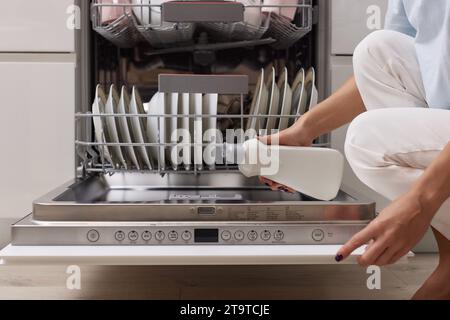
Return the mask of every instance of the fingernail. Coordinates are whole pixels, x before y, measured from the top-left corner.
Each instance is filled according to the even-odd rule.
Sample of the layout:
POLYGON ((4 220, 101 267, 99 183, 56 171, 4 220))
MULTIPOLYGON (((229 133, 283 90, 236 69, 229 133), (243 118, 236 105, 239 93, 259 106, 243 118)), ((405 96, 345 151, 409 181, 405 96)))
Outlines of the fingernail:
POLYGON ((336 261, 337 262, 341 262, 343 260, 343 256, 341 255, 336 255, 335 259, 336 261))

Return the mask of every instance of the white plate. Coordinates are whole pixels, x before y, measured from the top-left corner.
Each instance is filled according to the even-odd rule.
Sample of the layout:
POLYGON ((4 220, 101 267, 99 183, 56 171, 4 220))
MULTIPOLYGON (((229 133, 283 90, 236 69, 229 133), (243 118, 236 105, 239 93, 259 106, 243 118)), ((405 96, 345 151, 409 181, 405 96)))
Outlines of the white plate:
MULTIPOLYGON (((178 143, 178 123, 180 119, 176 117, 179 113, 179 105, 178 101, 179 95, 178 93, 165 93, 165 114, 173 116, 166 118, 166 141, 169 143, 178 143)), ((179 149, 176 147, 167 147, 166 150, 166 158, 169 160, 171 165, 174 170, 177 170, 179 165, 181 164, 178 154, 179 149)))
POLYGON ((277 14, 280 14, 288 18, 292 21, 294 19, 297 9, 296 5, 298 5, 300 1, 296 0, 264 0, 264 3, 265 7, 263 7, 262 11, 265 12, 273 12, 277 14), (282 7, 285 6, 287 7, 282 7))
MULTIPOLYGON (((280 90, 277 85, 277 83, 275 79, 276 75, 274 66, 272 68, 266 81, 267 95, 267 99, 265 104, 261 100, 261 105, 259 111, 259 116, 267 115, 269 111, 269 113, 277 111, 276 113, 278 116, 280 108, 279 106, 280 100, 280 90)), ((268 118, 273 120, 270 121, 266 118, 260 117, 256 124, 256 131, 267 129, 268 124, 270 128, 274 126, 274 129, 277 129, 276 123, 278 122, 276 118, 268 118), (272 121, 275 120, 275 123, 272 121)))
MULTIPOLYGON (((211 145, 205 148, 205 154, 204 159, 206 164, 212 169, 214 169, 216 161, 217 152, 216 151, 216 146, 214 145, 217 141, 217 117, 204 117, 203 120, 203 130, 205 138, 205 143, 211 143, 211 145)), ((203 98, 203 115, 210 116, 217 116, 218 112, 218 94, 206 94, 203 98)))
MULTIPOLYGON (((244 13, 244 22, 252 26, 256 26, 258 27, 262 25, 263 19, 261 7, 246 7, 244 13)), ((261 5, 261 0, 239 0, 237 1, 247 6, 252 5, 257 5, 257 6, 261 5)))
POLYGON ((191 155, 192 154, 191 150, 191 146, 193 134, 193 119, 188 116, 195 115, 194 111, 191 112, 190 103, 190 96, 187 92, 179 95, 180 109, 180 113, 184 116, 181 120, 181 126, 180 126, 182 138, 182 161, 186 170, 189 171, 191 168, 191 164, 192 160, 191 155))
MULTIPOLYGON (((119 139, 121 143, 130 144, 133 142, 130 128, 131 126, 131 119, 124 117, 118 117, 119 139)), ((129 113, 130 107, 130 99, 125 86, 123 86, 121 90, 121 95, 118 106, 118 114, 124 115, 129 113)), ((131 146, 127 146, 124 148, 125 152, 125 157, 127 161, 133 164, 136 169, 140 170, 141 168, 133 147, 131 146)))
MULTIPOLYGON (((146 119, 138 117, 131 117, 130 119, 133 143, 137 143, 142 144, 146 143, 146 137, 144 128, 146 127, 146 119)), ((130 103, 130 114, 135 115, 141 115, 146 113, 143 106, 142 100, 139 93, 135 87, 132 87, 132 93, 130 103)), ((152 168, 149 156, 146 147, 142 146, 136 146, 137 154, 139 160, 141 164, 151 170, 152 168)))
MULTIPOLYGON (((105 119, 107 132, 106 138, 108 143, 120 143, 119 133, 117 124, 119 120, 115 117, 108 117, 105 119)), ((109 94, 105 109, 105 114, 117 114, 118 106, 120 98, 114 85, 111 85, 109 94)), ((121 147, 117 146, 112 146, 111 148, 113 161, 115 167, 122 167, 128 170, 128 166, 124 157, 121 147)))
MULTIPOLYGON (((269 77, 266 85, 269 93, 268 96, 268 102, 269 108, 268 115, 278 116, 280 111, 280 91, 276 83, 275 78, 275 72, 273 69, 269 77)), ((271 117, 267 119, 267 125, 265 125, 266 131, 267 129, 267 134, 271 134, 273 130, 278 129, 277 125, 279 122, 277 117, 271 117)))
POLYGON ((307 93, 308 96, 307 101, 308 111, 310 110, 318 104, 318 92, 315 83, 316 77, 314 68, 310 68, 306 76, 305 83, 305 89, 307 93))
MULTIPOLYGON (((285 68, 279 80, 278 84, 281 94, 280 104, 281 110, 281 116, 287 116, 291 115, 292 103, 292 91, 289 85, 288 80, 288 73, 287 68, 285 68)), ((279 127, 280 131, 287 129, 289 125, 289 118, 280 118, 279 127)))
POLYGON ((153 27, 166 27, 173 24, 166 22, 162 22, 161 4, 170 0, 132 0, 133 4, 152 5, 149 7, 137 7, 133 9, 134 12, 139 22, 144 25, 150 25, 153 27))
POLYGON ((296 115, 297 119, 290 121, 290 126, 293 125, 296 120, 300 117, 307 111, 308 103, 307 94, 305 88, 305 72, 303 67, 297 74, 292 87, 293 88, 293 92, 292 115, 296 115))
MULTIPOLYGON (((166 120, 162 117, 157 117, 165 114, 164 98, 164 94, 157 92, 152 98, 149 104, 148 109, 148 113, 147 124, 146 128, 147 140, 151 143, 165 143, 165 126, 166 120), (162 133, 160 136, 160 132, 162 133)), ((154 169, 158 169, 165 170, 165 148, 162 146, 158 147, 150 147, 149 153, 154 169)))
POLYGON ((194 133, 193 138, 194 144, 194 164, 198 170, 203 170, 203 146, 202 148, 203 140, 203 126, 201 117, 203 112, 203 106, 202 108, 203 99, 202 94, 190 94, 190 103, 193 107, 195 112, 196 117, 194 121, 194 133))
MULTIPOLYGON (((263 91, 267 92, 267 90, 266 86, 264 82, 264 69, 261 69, 258 79, 256 82, 256 86, 255 91, 253 94, 252 103, 250 107, 250 111, 249 114, 250 116, 254 116, 258 115, 260 103, 261 103, 261 96, 263 91), (265 88, 266 90, 262 89, 265 88)), ((256 126, 256 122, 257 118, 249 118, 248 117, 246 130, 255 130, 256 126)))
MULTIPOLYGON (((146 25, 150 23, 150 8, 148 7, 133 7, 133 11, 137 19, 142 25, 146 25)), ((142 5, 146 5, 153 4, 154 1, 146 0, 132 0, 132 4, 142 5)))
MULTIPOLYGON (((103 90, 99 84, 96 89, 95 98, 92 108, 92 115, 99 115, 104 114, 106 101, 106 96, 103 90)), ((96 142, 99 143, 106 143, 107 139, 106 138, 106 127, 105 123, 104 118, 100 117, 93 117, 93 121, 94 125, 96 142)), ((107 162, 104 164, 113 164, 111 153, 108 146, 98 146, 97 148, 100 153, 103 162, 107 162)))

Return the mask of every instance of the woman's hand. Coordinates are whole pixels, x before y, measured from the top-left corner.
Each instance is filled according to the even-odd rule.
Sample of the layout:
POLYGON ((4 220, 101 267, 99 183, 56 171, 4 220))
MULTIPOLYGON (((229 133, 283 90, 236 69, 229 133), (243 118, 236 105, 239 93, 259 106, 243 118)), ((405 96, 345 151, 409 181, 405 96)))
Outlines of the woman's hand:
MULTIPOLYGON (((263 143, 270 144, 277 144, 291 146, 299 146, 310 147, 315 139, 324 134, 332 131, 350 122, 360 114, 366 111, 364 104, 355 81, 354 77, 351 77, 343 86, 327 99, 323 101, 305 114, 290 128, 272 136, 259 138, 263 143)), ((261 180, 274 190, 279 190, 288 192, 292 190, 274 183, 266 178, 261 180)))
MULTIPOLYGON (((301 146, 308 147, 312 145, 314 138, 310 135, 303 122, 299 120, 291 127, 287 129, 276 134, 270 136, 260 137, 259 140, 264 143, 269 145, 271 144, 275 145, 296 146, 301 146)), ((276 183, 268 179, 261 177, 260 181, 270 187, 272 190, 286 192, 295 193, 295 191, 285 186, 276 183)))
POLYGON ((339 262, 346 258, 355 250, 363 245, 368 244, 366 251, 358 260, 359 264, 363 266, 377 265, 382 266, 392 264, 396 262, 410 251, 423 237, 431 223, 432 218, 438 209, 433 205, 424 205, 419 194, 411 191, 394 202, 381 212, 379 216, 363 230, 357 234, 340 249, 335 259, 339 262))
POLYGON ((423 237, 433 218, 445 201, 450 198, 450 141, 445 148, 413 186, 408 193, 392 203, 366 228, 351 239, 348 243, 343 246, 336 256, 336 260, 340 261, 346 258, 356 249, 365 244, 370 243, 364 255, 360 257, 359 262, 362 266, 375 265, 385 265, 394 263, 409 252, 423 237))

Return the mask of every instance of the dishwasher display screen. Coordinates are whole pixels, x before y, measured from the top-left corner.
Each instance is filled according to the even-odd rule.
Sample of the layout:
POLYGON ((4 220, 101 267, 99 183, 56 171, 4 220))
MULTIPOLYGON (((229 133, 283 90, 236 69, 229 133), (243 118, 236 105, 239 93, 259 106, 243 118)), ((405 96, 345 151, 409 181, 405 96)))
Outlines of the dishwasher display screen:
POLYGON ((195 232, 195 242, 198 243, 218 243, 219 241, 219 230, 217 229, 196 229, 195 232))

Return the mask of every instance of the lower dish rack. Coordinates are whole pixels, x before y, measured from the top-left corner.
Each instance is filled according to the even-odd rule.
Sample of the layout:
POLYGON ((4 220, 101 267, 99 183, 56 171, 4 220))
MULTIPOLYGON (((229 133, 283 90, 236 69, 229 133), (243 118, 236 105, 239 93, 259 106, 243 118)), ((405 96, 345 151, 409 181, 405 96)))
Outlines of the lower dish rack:
MULTIPOLYGON (((122 173, 150 173, 162 175, 175 172, 181 174, 209 174, 238 172, 237 155, 233 147, 259 135, 278 133, 278 124, 287 126, 288 122, 294 122, 302 115, 291 109, 291 100, 287 98, 289 105, 289 112, 280 114, 261 112, 259 107, 250 111, 244 105, 244 98, 249 92, 247 76, 207 75, 167 75, 161 74, 159 92, 155 94, 149 103, 143 103, 137 89, 133 88, 130 99, 127 88, 123 87, 120 95, 112 85, 108 98, 99 85, 91 112, 75 114, 77 132, 76 151, 80 159, 83 175, 105 173, 109 174, 122 173), (239 107, 233 114, 219 114, 218 103, 220 95, 232 95, 240 98, 239 107), (227 119, 236 125, 226 130, 220 130, 220 121, 227 119), (276 123, 276 130, 267 130, 265 124, 271 122, 276 123)), ((314 147, 329 147, 330 143, 323 138, 324 143, 315 143, 314 147)), ((260 101, 251 102, 253 106, 260 101)), ((281 106, 280 111, 286 107, 281 106)))

